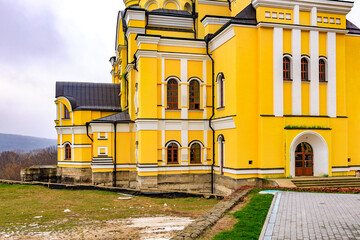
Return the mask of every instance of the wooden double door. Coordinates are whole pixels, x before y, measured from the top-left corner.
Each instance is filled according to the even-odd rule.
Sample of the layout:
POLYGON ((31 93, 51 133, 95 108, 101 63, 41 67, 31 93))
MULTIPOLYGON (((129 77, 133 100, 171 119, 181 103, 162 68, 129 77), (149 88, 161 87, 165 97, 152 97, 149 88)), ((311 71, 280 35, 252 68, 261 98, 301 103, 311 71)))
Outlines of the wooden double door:
POLYGON ((301 142, 296 148, 295 153, 295 175, 298 176, 313 176, 313 150, 310 144, 309 144, 305 142, 301 142))

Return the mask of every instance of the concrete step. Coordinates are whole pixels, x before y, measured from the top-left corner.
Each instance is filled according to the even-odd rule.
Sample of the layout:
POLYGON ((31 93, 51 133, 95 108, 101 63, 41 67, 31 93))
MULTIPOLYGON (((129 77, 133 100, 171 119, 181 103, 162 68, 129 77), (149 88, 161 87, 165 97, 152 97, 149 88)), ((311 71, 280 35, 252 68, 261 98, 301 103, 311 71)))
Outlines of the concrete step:
POLYGON ((325 178, 321 179, 295 179, 291 181, 298 187, 330 187, 334 188, 341 187, 360 187, 360 179, 358 178, 325 178))

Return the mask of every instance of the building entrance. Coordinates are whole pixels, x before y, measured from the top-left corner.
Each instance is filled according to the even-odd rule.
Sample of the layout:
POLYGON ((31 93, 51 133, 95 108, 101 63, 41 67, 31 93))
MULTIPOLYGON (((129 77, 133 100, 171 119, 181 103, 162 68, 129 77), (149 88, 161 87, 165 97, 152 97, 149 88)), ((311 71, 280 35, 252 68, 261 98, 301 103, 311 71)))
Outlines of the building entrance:
POLYGON ((306 143, 307 142, 303 142, 299 144, 298 144, 295 150, 295 175, 298 176, 313 176, 313 150, 310 144, 306 143))

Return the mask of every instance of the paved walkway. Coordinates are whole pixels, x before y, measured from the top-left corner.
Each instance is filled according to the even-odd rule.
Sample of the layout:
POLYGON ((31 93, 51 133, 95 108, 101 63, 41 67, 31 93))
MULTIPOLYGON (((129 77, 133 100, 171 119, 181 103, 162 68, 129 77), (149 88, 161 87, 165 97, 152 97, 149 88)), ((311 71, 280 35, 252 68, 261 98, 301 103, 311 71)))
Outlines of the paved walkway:
POLYGON ((270 218, 266 222, 264 226, 265 234, 264 239, 268 240, 287 239, 360 239, 360 195, 356 194, 337 194, 315 193, 285 192, 279 192, 275 200, 270 218))

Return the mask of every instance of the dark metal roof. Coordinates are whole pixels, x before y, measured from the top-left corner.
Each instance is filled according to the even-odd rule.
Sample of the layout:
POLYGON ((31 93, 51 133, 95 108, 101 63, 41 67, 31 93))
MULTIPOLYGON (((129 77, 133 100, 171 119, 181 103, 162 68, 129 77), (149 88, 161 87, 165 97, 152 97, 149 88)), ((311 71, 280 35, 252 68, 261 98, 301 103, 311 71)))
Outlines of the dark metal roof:
POLYGON ((252 4, 250 4, 246 7, 231 20, 231 22, 235 23, 246 24, 257 24, 256 13, 256 11, 252 4))
POLYGON ((95 83, 73 82, 56 82, 56 97, 63 97, 67 98, 70 102, 73 110, 83 110, 106 111, 121 111, 120 96, 119 98, 120 88, 119 84, 95 83))
POLYGON ((126 111, 118 113, 105 117, 91 121, 91 123, 127 123, 132 122, 129 115, 128 110, 126 110, 126 111))
POLYGON ((348 20, 346 22, 346 27, 348 31, 349 29, 349 33, 356 34, 360 34, 360 29, 354 24, 348 20))

